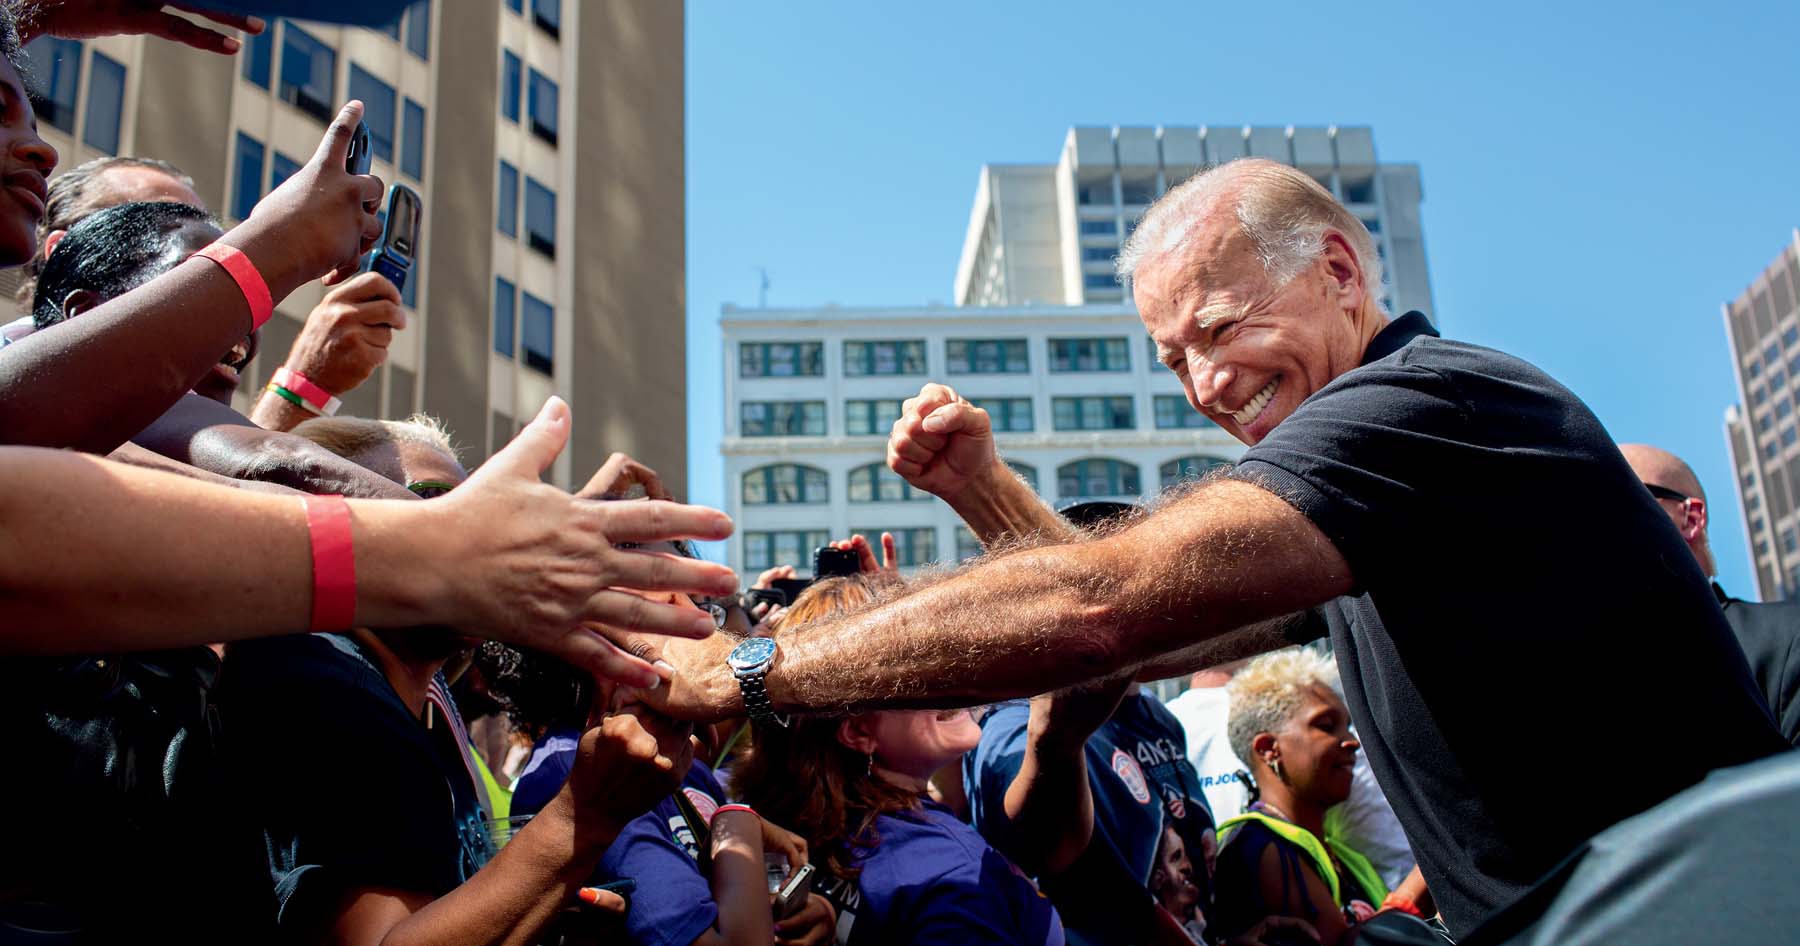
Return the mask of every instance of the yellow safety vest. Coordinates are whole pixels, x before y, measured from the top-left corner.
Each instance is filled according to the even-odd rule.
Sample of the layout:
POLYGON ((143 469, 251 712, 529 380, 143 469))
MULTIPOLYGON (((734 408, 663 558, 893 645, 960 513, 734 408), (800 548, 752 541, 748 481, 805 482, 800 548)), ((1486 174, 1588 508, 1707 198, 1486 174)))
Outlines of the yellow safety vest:
POLYGON ((1340 888, 1340 882, 1326 847, 1335 855, 1352 877, 1373 900, 1372 905, 1379 906, 1389 893, 1387 886, 1369 861, 1357 851, 1327 835, 1323 844, 1309 831, 1292 823, 1257 812, 1248 812, 1226 819, 1218 828, 1221 849, 1236 828, 1247 822, 1256 821, 1307 854, 1312 861, 1318 873, 1326 882, 1334 903, 1346 907, 1340 888))

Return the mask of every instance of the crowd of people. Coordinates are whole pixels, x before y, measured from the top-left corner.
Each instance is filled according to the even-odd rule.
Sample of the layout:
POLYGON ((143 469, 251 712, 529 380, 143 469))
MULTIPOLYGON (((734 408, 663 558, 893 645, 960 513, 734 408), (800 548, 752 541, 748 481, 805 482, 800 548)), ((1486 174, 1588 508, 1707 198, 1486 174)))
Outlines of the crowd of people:
POLYGON ((940 383, 907 401, 886 446, 889 468, 958 512, 985 550, 964 565, 903 577, 889 536, 847 536, 820 550, 810 582, 793 562, 748 583, 692 546, 729 537, 727 516, 671 497, 654 470, 617 453, 575 494, 540 481, 576 420, 553 398, 513 442, 471 472, 442 424, 336 416, 341 397, 369 379, 406 319, 397 287, 367 266, 383 184, 349 162, 362 105, 345 103, 305 165, 226 230, 181 170, 151 155, 106 158, 65 170, 38 133, 19 67, 22 38, 140 31, 228 55, 260 19, 212 9, 177 18, 154 3, 37 2, 0 12, 0 265, 25 269, 17 319, 0 327, 0 710, 14 763, 1 780, 0 943, 186 942, 364 944, 1257 944, 1778 942, 1792 935, 1793 804, 1800 793, 1800 620, 1796 606, 1743 603, 1713 583, 1705 492, 1687 464, 1654 446, 1616 444, 1578 398, 1525 361, 1440 337, 1423 316, 1382 310, 1380 257, 1365 226, 1301 171, 1249 158, 1202 171, 1152 205, 1118 259, 1150 336, 1198 410, 1249 446, 1238 464, 1145 501, 1049 509, 1003 462, 985 412, 940 383), (332 286, 288 352, 258 351, 273 305, 313 278, 332 286), (231 407, 243 370, 256 357, 282 365, 247 416, 231 407), (1679 687, 1679 703, 1642 722, 1646 691, 1679 687), (1166 704, 1141 684, 1180 678, 1191 686, 1166 704))

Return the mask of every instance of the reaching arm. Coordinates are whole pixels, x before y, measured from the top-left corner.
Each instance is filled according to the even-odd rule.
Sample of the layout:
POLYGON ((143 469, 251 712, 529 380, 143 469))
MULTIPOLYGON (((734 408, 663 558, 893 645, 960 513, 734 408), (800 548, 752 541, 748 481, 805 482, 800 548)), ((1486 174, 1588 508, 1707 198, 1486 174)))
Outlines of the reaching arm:
POLYGON ((1068 868, 1092 840, 1094 821, 1093 801, 1085 756, 1086 740, 1111 717, 1131 682, 1127 676, 1032 699, 1025 754, 1018 773, 1006 790, 1003 803, 1007 819, 1005 851, 1031 875, 1056 874, 1068 868))
MULTIPOLYGON (((1328 539, 1296 509, 1260 487, 1228 479, 1212 483, 1118 534, 1095 540, 1029 549, 996 558, 858 613, 779 633, 780 651, 765 683, 778 711, 841 712, 881 707, 962 705, 1030 695, 1115 673, 1176 649, 1329 600, 1353 587, 1349 566, 1328 539)), ((724 664, 725 644, 717 641, 670 647, 661 655, 677 669, 675 685, 658 693, 674 714, 712 720, 743 712, 738 685, 724 664)))
POLYGON ((773 941, 773 923, 763 859, 762 825, 756 815, 731 810, 715 816, 711 825, 713 834, 711 888, 718 915, 715 926, 694 941, 694 946, 765 946, 773 941))
POLYGON ((296 495, 298 491, 277 484, 234 479, 169 458, 128 441, 109 454, 107 458, 113 461, 143 468, 172 473, 219 485, 283 495, 296 495))
POLYGON ((410 491, 389 479, 337 455, 304 438, 276 430, 261 429, 226 405, 192 393, 183 396, 175 406, 131 439, 140 446, 231 479, 269 482, 308 493, 337 494, 361 498, 417 499, 410 491))

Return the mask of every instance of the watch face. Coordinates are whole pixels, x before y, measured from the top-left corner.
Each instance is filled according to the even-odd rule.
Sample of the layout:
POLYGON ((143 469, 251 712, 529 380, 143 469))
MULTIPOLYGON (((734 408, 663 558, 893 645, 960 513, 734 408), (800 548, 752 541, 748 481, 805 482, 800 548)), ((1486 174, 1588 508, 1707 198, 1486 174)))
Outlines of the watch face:
POLYGON ((754 637, 743 641, 734 648, 728 657, 728 665, 735 671, 748 671, 768 663, 776 653, 776 643, 772 638, 754 637))

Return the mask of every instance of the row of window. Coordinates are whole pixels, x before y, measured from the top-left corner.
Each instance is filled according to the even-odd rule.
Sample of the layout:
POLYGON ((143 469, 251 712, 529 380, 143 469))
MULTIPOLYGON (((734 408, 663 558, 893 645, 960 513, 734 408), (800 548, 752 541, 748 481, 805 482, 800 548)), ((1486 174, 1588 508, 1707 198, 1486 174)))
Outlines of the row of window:
POLYGON ((556 82, 535 68, 524 68, 521 58, 511 51, 502 49, 500 109, 502 117, 515 124, 521 121, 521 97, 525 100, 524 114, 529 132, 554 147, 558 142, 558 108, 559 90, 556 82))
MULTIPOLYGON (((1152 173, 1118 174, 1119 191, 1117 203, 1125 205, 1146 205, 1154 202, 1160 192, 1156 175, 1152 173)), ((1113 205, 1115 201, 1112 177, 1105 177, 1077 184, 1077 202, 1084 206, 1113 205)), ((1344 202, 1366 204, 1375 201, 1375 179, 1370 177, 1342 180, 1344 202)), ((1332 190, 1329 174, 1322 176, 1315 174, 1315 179, 1328 191, 1332 190)))
MULTIPOLYGON (((749 531, 744 533, 744 570, 754 572, 780 565, 803 565, 812 559, 813 550, 830 540, 826 530, 790 530, 786 531, 749 531)), ((901 567, 914 568, 937 560, 935 529, 930 527, 902 528, 867 527, 855 529, 851 532, 873 537, 887 531, 894 536, 898 563, 901 567)))
MULTIPOLYGON (((560 0, 532 0, 532 22, 552 37, 560 37, 560 0)), ((506 0, 506 7, 515 13, 523 14, 523 0, 506 0)))
MULTIPOLYGON (((80 101, 83 45, 78 41, 44 36, 34 40, 24 48, 27 70, 23 77, 29 98, 39 120, 71 135, 76 133, 77 106, 80 101)), ((109 155, 119 152, 126 67, 96 50, 91 58, 85 118, 81 128, 81 140, 85 144, 109 155)))
MULTIPOLYGON (((826 504, 830 501, 829 474, 824 469, 793 463, 776 463, 748 470, 741 479, 741 501, 745 506, 826 504)), ((1110 458, 1083 458, 1057 467, 1058 496, 1059 500, 1139 495, 1142 491, 1139 468, 1134 464, 1110 458)), ((851 504, 928 501, 933 497, 915 490, 880 461, 852 469, 847 476, 847 498, 851 504)), ((1229 465, 1229 460, 1192 454, 1159 465, 1158 480, 1162 489, 1205 475, 1213 469, 1229 465)), ((1037 491, 1038 470, 1027 464, 1008 461, 1008 465, 1037 491)))
MULTIPOLYGON (((292 23, 283 20, 279 73, 275 69, 273 24, 260 35, 251 37, 243 55, 242 71, 246 79, 263 89, 271 89, 272 76, 280 76, 273 90, 280 99, 327 123, 336 114, 337 100, 335 92, 336 50, 292 23)), ((425 107, 408 97, 400 97, 392 86, 352 61, 348 73, 348 97, 364 102, 364 123, 369 133, 372 153, 416 180, 423 178, 425 107)), ((390 32, 398 36, 401 22, 407 23, 406 46, 424 59, 429 49, 429 3, 423 2, 411 5, 390 32)))
MULTIPOLYGON (((524 175, 524 200, 526 243, 533 249, 553 259, 556 255, 556 193, 529 175, 524 175)), ((520 171, 506 160, 500 160, 498 168, 497 199, 497 230, 510 238, 518 238, 520 171)))
MULTIPOLYGON (((746 342, 739 344, 740 378, 824 376, 823 343, 816 341, 746 342)), ((947 374, 1023 374, 1031 372, 1028 340, 1023 338, 1002 339, 950 339, 945 341, 945 362, 947 374)), ((927 371, 926 342, 922 340, 843 341, 844 370, 845 376, 922 375, 927 371)), ((1130 372, 1129 338, 1115 337, 1050 338, 1048 342, 1051 372, 1130 372)))
MULTIPOLYGON (((821 400, 796 401, 745 401, 740 404, 740 437, 827 436, 826 402, 821 400)), ((1137 426, 1134 398, 1128 395, 1053 396, 1051 399, 1053 431, 1134 430, 1137 426)), ((886 435, 901 415, 901 399, 852 399, 844 402, 845 435, 886 435)), ((971 398, 974 405, 988 411, 995 432, 1032 432, 1036 429, 1032 399, 1023 397, 971 398)), ((1153 400, 1155 430, 1204 429, 1215 425, 1193 409, 1181 395, 1154 395, 1153 400)))
POLYGON ((495 300, 493 310, 493 345, 496 352, 510 359, 515 356, 515 338, 520 338, 524 352, 523 360, 526 365, 547 375, 554 374, 555 311, 553 305, 527 292, 521 292, 510 280, 496 276, 495 281, 495 300))

